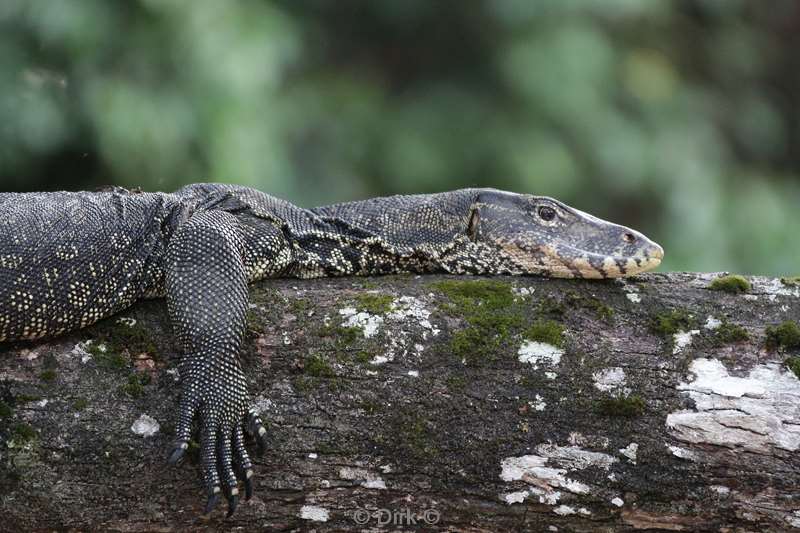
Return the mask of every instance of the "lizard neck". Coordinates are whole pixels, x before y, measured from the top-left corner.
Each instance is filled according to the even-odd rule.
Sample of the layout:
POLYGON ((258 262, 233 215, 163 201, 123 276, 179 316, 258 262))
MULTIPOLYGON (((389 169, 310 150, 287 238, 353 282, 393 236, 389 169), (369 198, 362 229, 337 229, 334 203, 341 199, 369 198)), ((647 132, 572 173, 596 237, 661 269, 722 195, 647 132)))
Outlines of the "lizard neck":
POLYGON ((467 242, 466 231, 470 211, 475 195, 470 189, 439 194, 387 197, 309 209, 307 222, 292 229, 292 244, 298 252, 301 277, 340 275, 367 275, 412 272, 448 271, 446 261, 449 251, 467 242))

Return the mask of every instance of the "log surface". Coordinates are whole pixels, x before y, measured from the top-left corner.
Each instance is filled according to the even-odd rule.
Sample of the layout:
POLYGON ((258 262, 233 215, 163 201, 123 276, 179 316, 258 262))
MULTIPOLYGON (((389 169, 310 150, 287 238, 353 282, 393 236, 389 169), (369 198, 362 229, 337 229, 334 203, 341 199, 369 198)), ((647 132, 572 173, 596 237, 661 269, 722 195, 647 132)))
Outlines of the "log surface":
POLYGON ((269 427, 271 447, 255 460, 256 495, 226 521, 224 503, 209 517, 200 516, 204 496, 197 463, 190 460, 176 469, 165 466, 180 390, 175 369, 179 358, 162 300, 144 302, 91 328, 49 341, 0 345, 0 530, 185 531, 189 530, 444 531, 789 531, 800 527, 800 383, 784 363, 790 353, 765 347, 765 328, 800 317, 800 289, 769 278, 750 278, 752 291, 737 295, 708 289, 713 274, 651 274, 623 281, 553 280, 523 277, 475 278, 428 276, 265 281, 253 286, 243 363, 257 405, 269 427))

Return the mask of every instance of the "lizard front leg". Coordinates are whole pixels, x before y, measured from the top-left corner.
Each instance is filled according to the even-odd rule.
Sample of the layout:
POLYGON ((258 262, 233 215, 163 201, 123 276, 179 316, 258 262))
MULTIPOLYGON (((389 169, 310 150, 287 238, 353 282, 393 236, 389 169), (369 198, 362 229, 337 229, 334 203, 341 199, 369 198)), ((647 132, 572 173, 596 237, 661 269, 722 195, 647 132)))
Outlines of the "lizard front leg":
POLYGON ((177 230, 169 244, 167 252, 166 295, 171 322, 184 352, 180 367, 183 392, 179 410, 176 443, 169 460, 173 464, 178 462, 185 453, 191 434, 191 425, 195 415, 200 417, 202 467, 208 495, 205 512, 210 513, 224 491, 229 503, 228 517, 232 514, 238 503, 237 477, 233 467, 235 461, 245 484, 247 499, 252 493, 252 466, 244 445, 243 429, 247 423, 258 436, 259 444, 263 450, 266 431, 254 412, 249 412, 246 379, 242 370, 239 357, 248 300, 247 283, 243 262, 244 242, 235 217, 225 212, 209 211, 196 214, 177 230))

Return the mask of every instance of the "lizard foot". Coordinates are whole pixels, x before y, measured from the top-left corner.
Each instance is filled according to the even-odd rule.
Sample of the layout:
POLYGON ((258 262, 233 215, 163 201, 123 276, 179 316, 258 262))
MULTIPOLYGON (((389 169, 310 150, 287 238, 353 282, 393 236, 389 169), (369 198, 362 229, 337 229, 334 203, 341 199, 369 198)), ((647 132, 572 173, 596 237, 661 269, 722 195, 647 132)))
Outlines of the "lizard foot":
POLYGON ((168 461, 172 465, 181 463, 186 454, 191 432, 191 423, 195 415, 199 416, 201 423, 200 453, 204 480, 208 495, 203 514, 210 513, 224 494, 228 503, 228 518, 232 515, 239 503, 239 494, 238 481, 243 481, 245 488, 245 497, 249 500, 253 493, 253 467, 245 445, 244 431, 246 427, 255 433, 261 450, 265 445, 266 430, 256 412, 237 408, 245 403, 238 401, 225 401, 213 404, 205 401, 195 401, 191 392, 181 401, 178 424, 176 428, 177 439, 170 453, 168 461), (227 420, 233 412, 235 421, 231 422, 227 420))

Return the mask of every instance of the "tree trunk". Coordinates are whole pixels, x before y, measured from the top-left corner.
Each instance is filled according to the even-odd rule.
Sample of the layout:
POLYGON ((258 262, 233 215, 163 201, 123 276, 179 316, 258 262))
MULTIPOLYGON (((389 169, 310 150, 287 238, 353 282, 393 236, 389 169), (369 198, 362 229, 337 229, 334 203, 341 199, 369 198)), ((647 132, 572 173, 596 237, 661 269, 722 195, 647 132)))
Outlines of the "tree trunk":
POLYGON ((800 382, 790 369, 794 330, 766 328, 800 318, 800 287, 774 279, 750 278, 753 287, 739 295, 708 289, 716 275, 656 274, 620 281, 553 280, 536 278, 417 276, 266 281, 253 286, 243 362, 258 407, 270 431, 270 448, 256 458, 255 496, 226 521, 224 503, 207 518, 200 515, 204 497, 196 458, 176 469, 165 466, 180 392, 176 371, 177 353, 163 301, 146 302, 81 332, 43 342, 6 344, 0 353, 0 530, 181 531, 240 527, 245 530, 604 531, 787 531, 800 527, 800 382))

